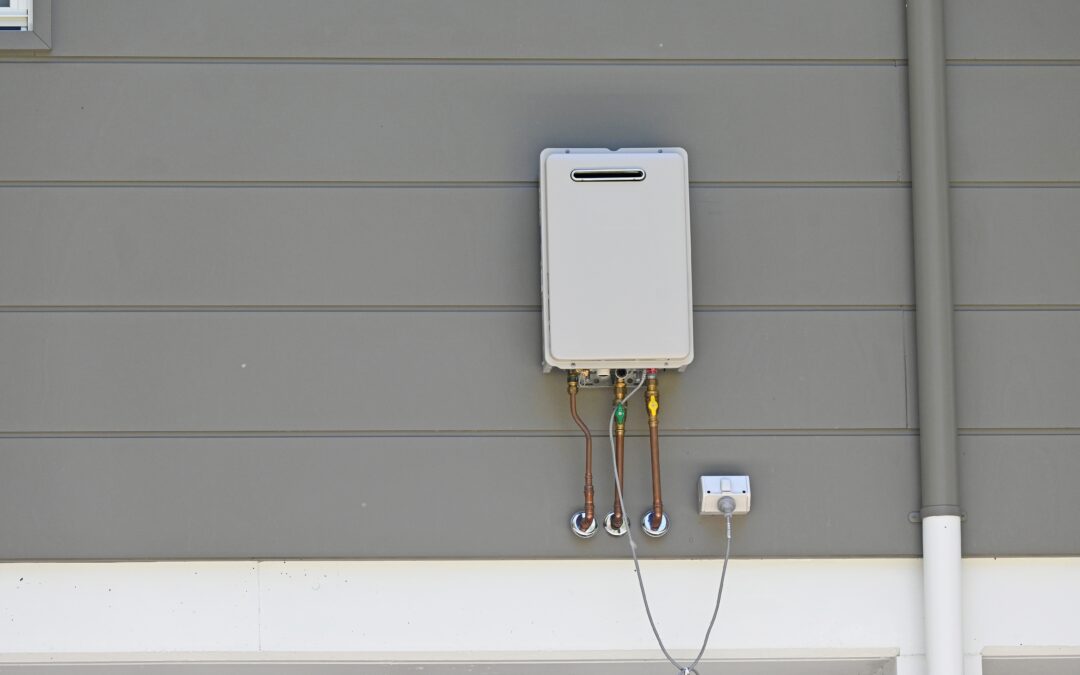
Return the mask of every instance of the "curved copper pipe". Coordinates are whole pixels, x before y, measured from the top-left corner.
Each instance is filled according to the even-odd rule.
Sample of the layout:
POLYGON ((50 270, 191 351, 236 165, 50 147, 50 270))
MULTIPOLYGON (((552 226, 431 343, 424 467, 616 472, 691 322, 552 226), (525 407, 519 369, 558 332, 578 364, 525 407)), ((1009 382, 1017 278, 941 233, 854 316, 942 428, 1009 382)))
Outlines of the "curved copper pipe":
MULTIPOLYGON (((624 460, 625 422, 617 422, 615 429, 615 454, 616 468, 619 484, 625 491, 624 480, 624 460)), ((614 498, 613 514, 611 521, 612 526, 616 531, 622 527, 623 519, 622 503, 617 489, 614 498)), ((617 405, 622 402, 625 396, 626 388, 626 380, 617 380, 615 386, 615 404, 617 405)))
POLYGON ((658 430, 658 390, 656 374, 656 370, 650 370, 647 375, 646 395, 645 399, 648 418, 652 472, 652 484, 653 502, 651 526, 654 530, 658 530, 661 526, 663 515, 663 507, 661 491, 659 435, 658 430))
POLYGON ((585 438, 585 459, 584 490, 585 504, 584 508, 585 516, 578 525, 581 529, 588 529, 594 521, 595 516, 594 491, 592 469, 592 437, 591 433, 577 412, 576 400, 578 387, 576 371, 572 371, 568 376, 568 388, 570 411, 572 418, 583 433, 585 438))

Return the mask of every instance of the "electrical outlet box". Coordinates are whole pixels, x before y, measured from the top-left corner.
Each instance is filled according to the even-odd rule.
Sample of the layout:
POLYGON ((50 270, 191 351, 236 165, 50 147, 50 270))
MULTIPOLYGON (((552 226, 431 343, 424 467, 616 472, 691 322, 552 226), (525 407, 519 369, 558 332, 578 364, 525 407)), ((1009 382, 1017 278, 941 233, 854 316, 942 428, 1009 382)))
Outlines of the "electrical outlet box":
POLYGON ((683 368, 693 360, 688 164, 687 153, 681 148, 576 149, 552 147, 541 152, 540 163, 544 369, 603 369, 683 368))
POLYGON ((700 515, 722 515, 719 504, 721 498, 728 496, 735 500, 734 516, 749 513, 751 501, 751 494, 749 476, 741 475, 729 476, 700 476, 698 495, 700 515))

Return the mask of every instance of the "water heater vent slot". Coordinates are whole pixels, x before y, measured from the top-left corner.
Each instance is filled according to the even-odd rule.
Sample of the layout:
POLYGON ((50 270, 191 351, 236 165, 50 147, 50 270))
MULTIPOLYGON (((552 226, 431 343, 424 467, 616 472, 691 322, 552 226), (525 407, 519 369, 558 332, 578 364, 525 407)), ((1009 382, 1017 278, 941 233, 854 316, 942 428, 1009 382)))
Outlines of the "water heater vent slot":
POLYGON ((601 182, 624 181, 641 181, 645 179, 646 175, 644 170, 640 169, 575 169, 570 172, 572 180, 578 182, 601 182))

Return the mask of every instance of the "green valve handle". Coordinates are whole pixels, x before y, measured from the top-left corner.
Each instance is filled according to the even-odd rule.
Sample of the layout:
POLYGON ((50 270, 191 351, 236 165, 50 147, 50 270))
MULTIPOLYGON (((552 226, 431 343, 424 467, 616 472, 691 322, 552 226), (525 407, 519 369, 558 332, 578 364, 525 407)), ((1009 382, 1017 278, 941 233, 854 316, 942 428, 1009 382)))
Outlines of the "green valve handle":
POLYGON ((618 424, 624 424, 626 417, 626 408, 621 402, 616 404, 615 411, 615 419, 618 424))

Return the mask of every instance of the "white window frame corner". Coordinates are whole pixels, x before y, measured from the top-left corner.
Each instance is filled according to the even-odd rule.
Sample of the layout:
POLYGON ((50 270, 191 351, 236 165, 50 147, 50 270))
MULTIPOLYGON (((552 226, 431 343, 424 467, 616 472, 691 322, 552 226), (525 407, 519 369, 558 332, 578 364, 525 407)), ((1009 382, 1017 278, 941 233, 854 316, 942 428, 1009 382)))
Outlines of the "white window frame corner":
POLYGON ((0 31, 0 51, 47 51, 52 49, 51 19, 52 0, 12 0, 12 9, 24 9, 29 12, 28 29, 18 31, 4 30, 0 31))

